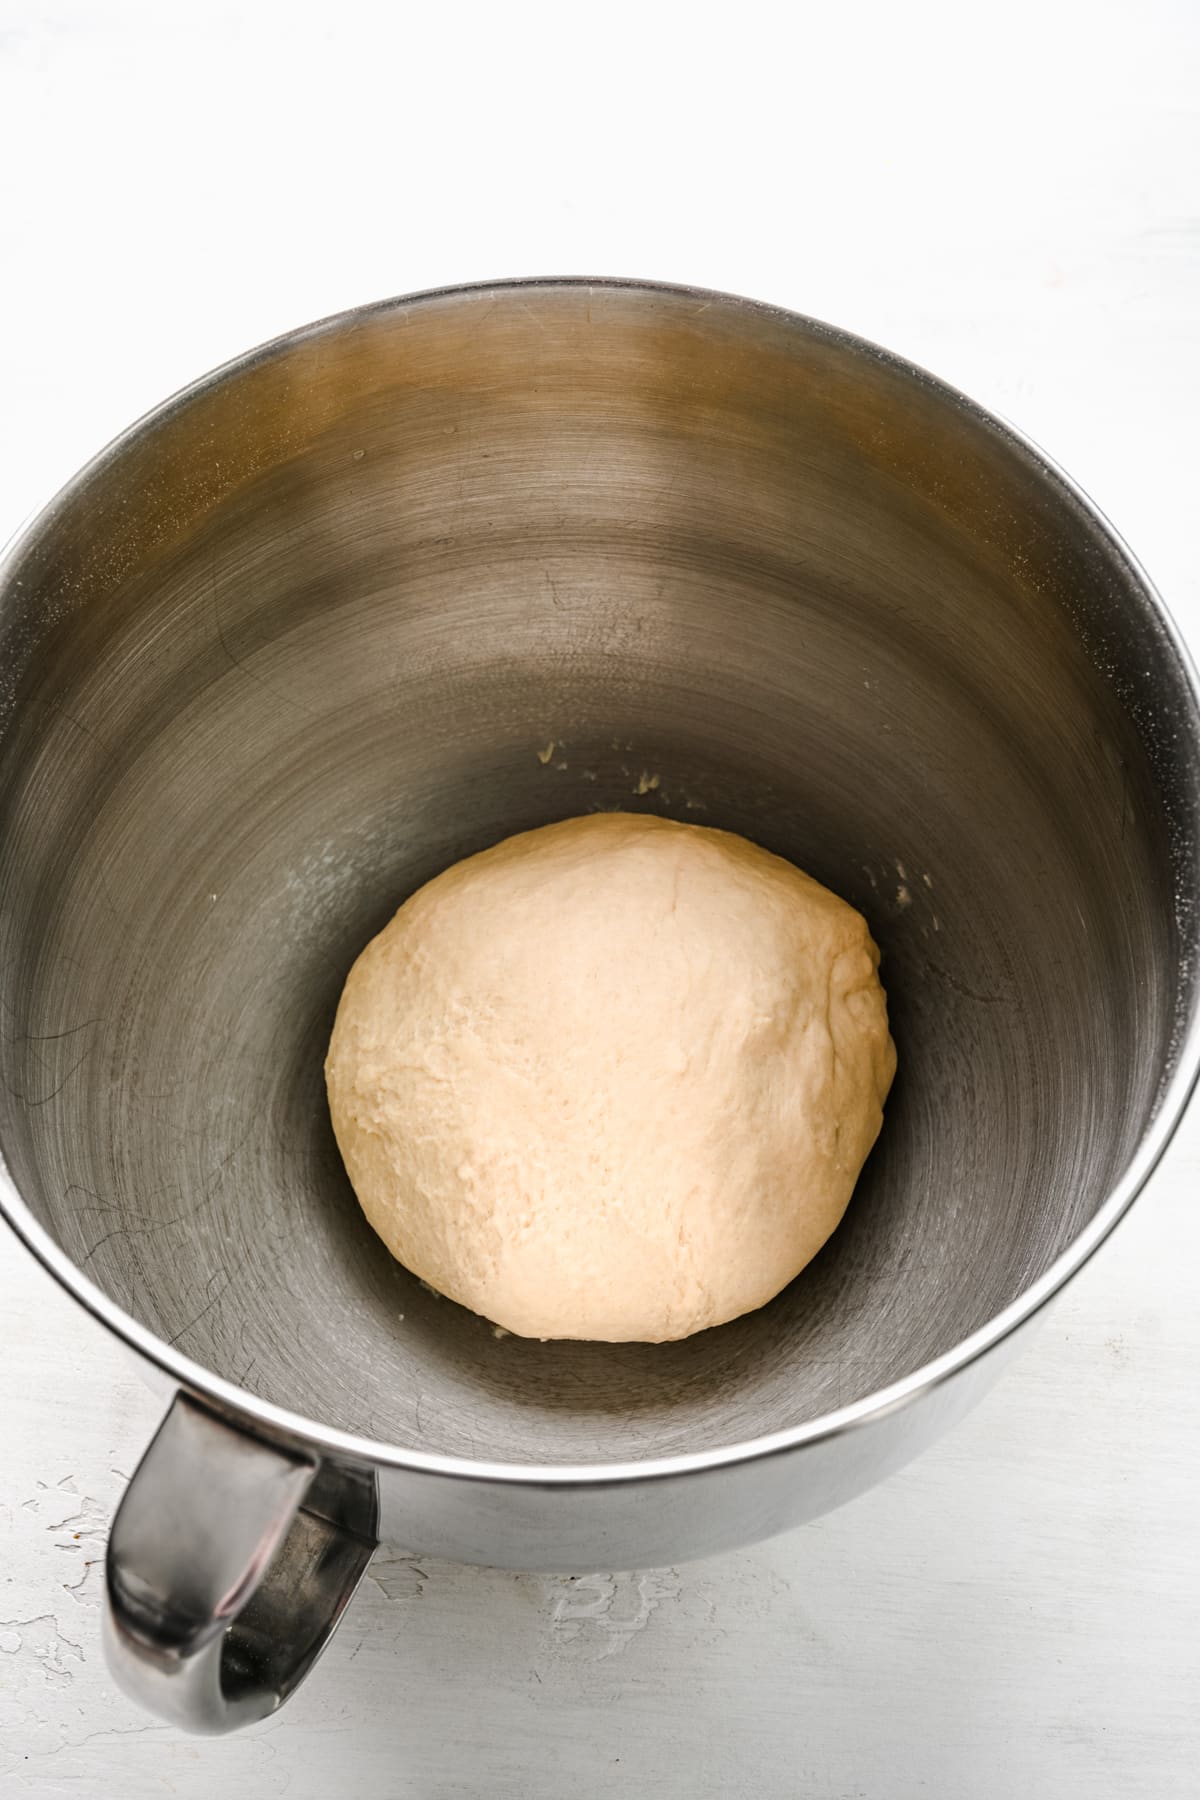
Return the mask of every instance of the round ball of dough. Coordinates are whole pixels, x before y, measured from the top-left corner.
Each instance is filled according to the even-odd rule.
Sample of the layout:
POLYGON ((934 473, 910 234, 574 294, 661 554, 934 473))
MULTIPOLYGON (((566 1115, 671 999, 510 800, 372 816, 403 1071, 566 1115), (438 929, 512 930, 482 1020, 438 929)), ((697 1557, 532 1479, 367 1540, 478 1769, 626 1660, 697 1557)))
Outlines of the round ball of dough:
POLYGON ((725 1322, 766 1303, 806 1265, 838 1224, 879 1126, 895 1063, 876 951, 862 915, 793 866, 734 834, 640 815, 593 814, 519 835, 451 867, 412 896, 354 963, 342 995, 325 1068, 333 1123, 348 1173, 368 1219, 397 1258, 434 1288, 516 1334, 547 1338, 667 1341, 725 1322))

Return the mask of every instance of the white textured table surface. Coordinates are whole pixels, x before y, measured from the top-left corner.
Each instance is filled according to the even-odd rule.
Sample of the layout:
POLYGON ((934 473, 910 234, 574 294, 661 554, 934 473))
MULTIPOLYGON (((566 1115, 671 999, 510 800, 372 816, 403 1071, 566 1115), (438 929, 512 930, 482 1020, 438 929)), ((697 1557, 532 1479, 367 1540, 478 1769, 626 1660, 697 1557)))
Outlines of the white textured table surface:
MULTIPOLYGON (((604 9, 204 6, 0 0, 0 536, 130 417, 205 367, 277 330, 360 299, 474 276, 585 271, 656 275, 736 289, 839 320, 924 362, 1023 424, 1082 480, 1130 538, 1194 642, 1200 638, 1196 497, 1200 483, 1200 18, 1193 0, 1153 0, 1144 8, 1018 0, 985 16, 950 4, 829 9, 810 23, 749 3, 727 12, 611 4, 604 9)), ((159 1411, 128 1365, 7 1238, 0 1238, 0 1793, 84 1800, 149 1796, 535 1800, 651 1793, 669 1800, 810 1795, 826 1800, 1191 1797, 1200 1753, 1199 1116, 1195 1112, 1131 1220, 1055 1311, 1034 1347, 966 1426, 908 1471, 828 1520, 753 1551, 677 1571, 565 1581, 381 1559, 314 1677, 276 1721, 235 1740, 197 1742, 143 1717, 113 1693, 99 1657, 97 1608, 105 1524, 159 1411)))

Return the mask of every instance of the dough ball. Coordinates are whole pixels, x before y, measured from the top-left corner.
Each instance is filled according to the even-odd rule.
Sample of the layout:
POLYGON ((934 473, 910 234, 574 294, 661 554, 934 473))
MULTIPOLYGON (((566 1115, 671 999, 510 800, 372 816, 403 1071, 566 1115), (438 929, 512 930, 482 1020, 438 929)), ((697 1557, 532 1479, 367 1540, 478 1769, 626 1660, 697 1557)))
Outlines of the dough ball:
POLYGON ((877 1133, 895 1065, 876 950, 862 915, 791 865, 731 833, 644 816, 596 813, 519 835, 451 867, 411 897, 353 965, 341 999, 325 1068, 333 1123, 349 1176, 368 1219, 397 1258, 434 1288, 516 1334, 544 1338, 670 1341, 764 1305, 805 1266, 837 1226, 877 1133))

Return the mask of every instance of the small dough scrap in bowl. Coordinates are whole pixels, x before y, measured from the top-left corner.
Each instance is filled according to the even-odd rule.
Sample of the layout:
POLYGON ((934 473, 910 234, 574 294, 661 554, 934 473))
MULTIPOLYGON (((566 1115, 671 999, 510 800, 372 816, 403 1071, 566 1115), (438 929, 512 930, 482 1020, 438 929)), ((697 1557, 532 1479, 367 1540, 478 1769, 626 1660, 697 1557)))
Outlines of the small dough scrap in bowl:
POLYGON ((598 813, 523 833, 450 867, 413 895, 353 964, 340 1002, 325 1067, 332 1120, 346 1168, 366 1216, 397 1259, 434 1288, 515 1334, 541 1338, 666 1342, 730 1320, 769 1301, 808 1263, 838 1224, 878 1131, 896 1063, 875 946, 862 915, 792 865, 734 834, 646 815, 598 813))

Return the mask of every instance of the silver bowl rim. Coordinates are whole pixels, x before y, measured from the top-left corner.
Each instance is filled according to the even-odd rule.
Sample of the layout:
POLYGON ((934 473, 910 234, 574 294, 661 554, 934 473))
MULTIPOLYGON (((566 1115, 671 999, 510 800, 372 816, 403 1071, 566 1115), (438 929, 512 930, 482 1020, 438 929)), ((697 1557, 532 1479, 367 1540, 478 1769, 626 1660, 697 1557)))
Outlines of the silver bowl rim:
MULTIPOLYGON (((1051 1301, 1087 1262, 1127 1212, 1165 1153, 1200 1076, 1200 1006, 1194 1006, 1178 1037, 1175 1067, 1158 1094, 1157 1110, 1127 1167, 1091 1220, 1051 1266, 1012 1302, 953 1348, 883 1389, 796 1426, 715 1448, 656 1458, 580 1464, 509 1463, 404 1449, 319 1423, 248 1392, 202 1366, 142 1325, 85 1276, 32 1215, 0 1157, 0 1214, 46 1271, 101 1324, 180 1387, 204 1399, 220 1413, 277 1441, 304 1445, 332 1457, 443 1478, 550 1488, 593 1487, 682 1476, 778 1455, 861 1429, 934 1390, 1002 1344, 1051 1301)), ((1026 434, 924 368, 850 331, 769 303, 687 284, 619 277, 564 276, 503 278, 418 291, 350 308, 278 335, 207 372, 141 416, 87 462, 13 537, 0 557, 0 606, 13 571, 99 471, 203 394, 306 342, 391 313, 497 293, 608 290, 695 300, 698 305, 758 316, 885 365, 895 373, 935 393, 1035 463, 1047 484, 1084 513, 1112 556, 1134 580, 1177 660, 1181 689, 1190 697, 1193 733, 1200 741, 1200 678, 1168 609, 1145 570, 1106 516, 1075 481, 1026 434)))

